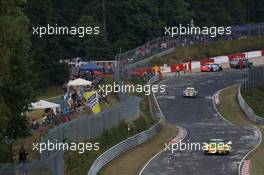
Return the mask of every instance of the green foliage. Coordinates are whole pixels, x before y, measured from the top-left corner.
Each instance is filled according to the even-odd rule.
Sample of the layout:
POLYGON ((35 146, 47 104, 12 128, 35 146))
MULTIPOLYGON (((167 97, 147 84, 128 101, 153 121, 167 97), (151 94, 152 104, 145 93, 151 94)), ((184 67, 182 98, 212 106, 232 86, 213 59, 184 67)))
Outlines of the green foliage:
POLYGON ((28 30, 28 26, 29 22, 28 19, 21 10, 20 6, 23 1, 13 0, 8 1, 0 1, 0 35, 1 33, 0 42, 0 118, 0 140, 2 140, 4 135, 13 138, 28 135, 27 121, 26 117, 21 115, 21 114, 25 112, 29 103, 33 98, 32 94, 33 88, 33 80, 34 76, 32 70, 32 61, 30 53, 31 44, 30 37, 28 30))
POLYGON ((264 102, 264 83, 263 85, 258 87, 254 89, 249 90, 245 92, 242 92, 242 96, 246 99, 245 100, 255 113, 259 116, 264 118, 264 110, 263 106, 264 102))
POLYGON ((3 163, 8 163, 12 162, 13 156, 12 145, 3 143, 1 143, 0 146, 0 156, 1 154, 0 158, 0 162, 3 163))
POLYGON ((93 142, 91 143, 96 143, 96 142, 100 143, 100 147, 99 151, 86 151, 84 154, 80 154, 76 152, 66 152, 65 158, 65 162, 66 170, 67 174, 77 175, 78 174, 85 174, 89 168, 93 163, 96 159, 99 156, 108 149, 129 137, 130 136, 137 134, 147 129, 154 124, 154 122, 152 118, 148 113, 147 109, 146 102, 142 101, 140 106, 141 112, 141 116, 132 123, 130 123, 130 127, 131 129, 132 130, 128 131, 128 124, 125 122, 121 122, 117 127, 107 131, 104 131, 103 134, 96 139, 91 141, 93 142))

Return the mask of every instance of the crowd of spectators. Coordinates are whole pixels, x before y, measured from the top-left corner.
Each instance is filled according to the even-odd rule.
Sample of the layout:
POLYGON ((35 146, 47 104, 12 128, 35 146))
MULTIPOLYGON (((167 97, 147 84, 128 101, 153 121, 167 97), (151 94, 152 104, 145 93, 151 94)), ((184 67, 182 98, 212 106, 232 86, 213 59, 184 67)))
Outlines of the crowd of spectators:
POLYGON ((218 36, 214 38, 209 36, 210 35, 198 35, 180 36, 174 37, 168 36, 160 37, 154 40, 150 41, 143 45, 138 47, 137 48, 126 52, 120 55, 121 64, 130 64, 138 61, 150 56, 168 49, 180 46, 188 46, 192 45, 196 43, 206 43, 215 41, 220 40, 230 40, 237 39, 250 36, 257 36, 264 33, 264 23, 262 22, 263 23, 251 24, 236 26, 232 26, 232 31, 230 35, 226 35, 218 36))

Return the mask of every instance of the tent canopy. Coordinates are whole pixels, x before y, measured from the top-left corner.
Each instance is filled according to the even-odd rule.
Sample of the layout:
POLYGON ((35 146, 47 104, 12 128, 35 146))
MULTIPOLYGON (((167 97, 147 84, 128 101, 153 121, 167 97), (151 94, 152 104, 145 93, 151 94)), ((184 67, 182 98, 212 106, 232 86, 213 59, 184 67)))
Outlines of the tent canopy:
POLYGON ((31 103, 31 106, 33 106, 29 109, 39 109, 54 108, 58 108, 62 106, 59 104, 54 103, 43 100, 40 100, 34 103, 31 103))
POLYGON ((93 83, 90 81, 79 78, 78 79, 71 81, 69 81, 68 86, 85 86, 90 85, 93 83))
POLYGON ((94 63, 88 63, 84 65, 79 68, 80 71, 92 71, 101 70, 101 67, 98 66, 94 63))

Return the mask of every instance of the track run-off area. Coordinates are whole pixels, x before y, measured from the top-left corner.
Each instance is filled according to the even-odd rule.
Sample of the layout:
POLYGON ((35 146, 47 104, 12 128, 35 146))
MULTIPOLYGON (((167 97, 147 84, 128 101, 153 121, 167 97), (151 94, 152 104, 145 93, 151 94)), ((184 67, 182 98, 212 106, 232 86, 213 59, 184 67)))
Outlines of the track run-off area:
POLYGON ((258 144, 261 138, 260 134, 256 128, 249 126, 243 126, 235 125, 223 119, 217 112, 212 101, 213 95, 219 90, 234 84, 236 84, 244 81, 244 71, 227 69, 221 72, 203 73, 198 73, 190 74, 178 77, 171 77, 160 83, 166 85, 166 89, 165 93, 156 93, 155 95, 161 110, 164 116, 168 122, 183 128, 187 131, 186 137, 181 142, 186 144, 191 143, 208 143, 208 139, 222 139, 232 142, 231 146, 232 148, 229 155, 205 155, 203 150, 176 150, 172 151, 167 149, 154 157, 144 168, 141 172, 142 175, 239 175, 239 166, 244 156, 258 144), (190 85, 199 91, 197 98, 183 98, 182 95, 183 90, 190 85))

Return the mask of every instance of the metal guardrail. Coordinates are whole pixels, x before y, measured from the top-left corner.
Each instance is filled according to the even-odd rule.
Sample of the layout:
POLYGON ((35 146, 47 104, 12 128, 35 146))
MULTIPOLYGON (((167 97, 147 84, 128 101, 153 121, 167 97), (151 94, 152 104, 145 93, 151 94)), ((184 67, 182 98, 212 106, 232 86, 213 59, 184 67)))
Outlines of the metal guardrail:
POLYGON ((129 138, 116 145, 108 150, 102 154, 97 158, 88 172, 88 175, 96 175, 102 167, 118 156, 127 151, 145 142, 155 136, 156 134, 160 129, 160 122, 156 124, 149 129, 136 135, 129 138))
POLYGON ((248 118, 256 124, 264 124, 264 118, 262 118, 255 114, 253 110, 251 108, 245 101, 241 94, 241 86, 239 86, 238 99, 239 104, 241 108, 248 118))
MULTIPOLYGON (((93 164, 89 170, 87 174, 90 175, 95 175, 99 172, 101 168, 118 156, 127 151, 147 141, 152 138, 157 134, 161 127, 162 120, 161 120, 156 124, 154 125, 149 129, 131 137, 123 141, 109 149, 102 154, 95 160, 93 164)), ((155 74, 148 82, 148 84, 152 84, 156 82, 158 80, 158 76, 156 75, 155 74)))

